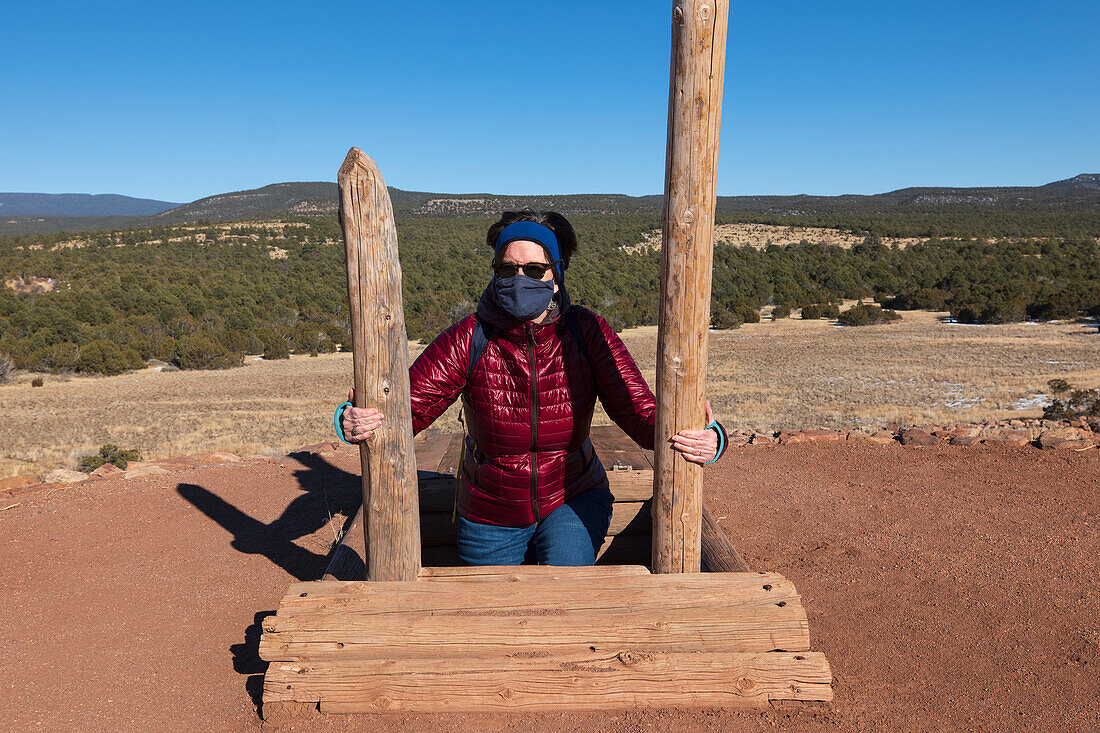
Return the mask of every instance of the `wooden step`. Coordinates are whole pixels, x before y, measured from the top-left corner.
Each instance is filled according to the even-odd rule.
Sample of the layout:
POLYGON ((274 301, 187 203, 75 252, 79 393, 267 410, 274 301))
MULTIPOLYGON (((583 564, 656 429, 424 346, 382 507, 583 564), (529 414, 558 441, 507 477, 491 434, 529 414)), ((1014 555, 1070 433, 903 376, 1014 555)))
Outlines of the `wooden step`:
POLYGON ((467 656, 485 654, 505 655, 521 650, 595 650, 764 652, 773 650, 804 651, 810 649, 806 615, 793 585, 780 575, 755 573, 698 574, 580 577, 565 582, 554 577, 521 577, 509 583, 457 583, 329 581, 292 584, 275 617, 264 619, 259 655, 270 661, 366 658, 467 656))
POLYGON ((816 652, 774 652, 764 653, 686 652, 646 653, 629 651, 607 652, 585 652, 462 658, 292 662, 272 663, 264 680, 264 704, 286 701, 320 703, 322 712, 535 712, 539 711, 683 706, 757 707, 773 699, 800 700, 831 700, 831 670, 823 654, 816 652))
POLYGON ((292 584, 274 616, 264 620, 259 656, 271 662, 265 680, 264 703, 319 703, 328 712, 528 711, 651 706, 756 706, 772 700, 831 700, 831 673, 823 655, 809 651, 808 625, 799 595, 791 582, 775 573, 707 573, 652 575, 643 567, 601 566, 578 568, 519 566, 515 567, 425 568, 421 580, 400 582, 322 581, 292 584))

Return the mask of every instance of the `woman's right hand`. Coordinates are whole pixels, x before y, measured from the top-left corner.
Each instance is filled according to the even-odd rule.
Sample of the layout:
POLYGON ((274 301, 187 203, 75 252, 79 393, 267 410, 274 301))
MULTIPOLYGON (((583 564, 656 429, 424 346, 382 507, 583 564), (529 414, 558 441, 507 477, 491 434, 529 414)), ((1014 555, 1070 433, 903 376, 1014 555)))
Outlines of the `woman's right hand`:
MULTIPOLYGON (((376 429, 380 426, 384 417, 382 412, 375 408, 367 407, 363 408, 355 407, 347 407, 343 412, 341 426, 345 439, 352 443, 362 443, 371 437, 376 429)), ((354 402, 354 389, 348 393, 348 402, 354 402)))

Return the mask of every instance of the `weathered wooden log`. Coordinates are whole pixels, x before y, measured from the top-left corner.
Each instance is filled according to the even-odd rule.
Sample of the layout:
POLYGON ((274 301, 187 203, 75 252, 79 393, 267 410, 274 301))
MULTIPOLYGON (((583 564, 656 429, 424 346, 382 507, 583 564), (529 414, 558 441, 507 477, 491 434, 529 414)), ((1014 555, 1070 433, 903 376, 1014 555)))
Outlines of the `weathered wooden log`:
POLYGON ((831 672, 824 654, 812 652, 731 653, 714 651, 650 653, 621 650, 602 652, 585 650, 569 653, 439 659, 370 660, 272 663, 265 681, 264 702, 307 699, 320 703, 322 712, 526 712, 593 709, 612 707, 762 707, 775 697, 820 700, 832 699, 831 672))
POLYGON ((345 242, 354 372, 355 405, 376 407, 386 416, 380 428, 360 447, 363 493, 366 572, 369 580, 411 580, 417 577, 421 564, 417 478, 411 418, 408 346, 403 312, 397 235, 388 191, 375 162, 358 149, 352 147, 338 173, 340 197, 339 216, 345 242))
POLYGON ((728 0, 676 0, 673 5, 672 46, 661 270, 661 286, 656 377, 657 400, 652 565, 654 573, 699 572, 701 567, 702 468, 683 459, 666 440, 683 429, 701 429, 704 424, 705 375, 712 272, 712 249, 728 0))
POLYGON ((707 572, 750 572, 750 567, 734 547, 704 503, 702 510, 701 555, 702 571, 707 572))
POLYGON ((522 577, 510 583, 350 582, 319 582, 292 584, 275 617, 264 619, 260 656, 270 661, 464 657, 552 649, 566 651, 595 650, 764 652, 774 650, 807 651, 809 643, 806 616, 794 586, 780 575, 749 572, 576 578, 569 583, 570 592, 564 593, 557 578, 522 577))

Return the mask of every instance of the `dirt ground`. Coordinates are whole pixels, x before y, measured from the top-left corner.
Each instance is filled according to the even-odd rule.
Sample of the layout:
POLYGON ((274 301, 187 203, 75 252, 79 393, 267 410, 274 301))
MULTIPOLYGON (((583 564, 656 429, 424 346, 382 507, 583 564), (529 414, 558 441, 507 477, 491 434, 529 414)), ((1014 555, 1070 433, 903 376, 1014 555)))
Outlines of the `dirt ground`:
MULTIPOLYGON (((825 652, 834 672, 835 701, 826 709, 797 711, 639 710, 582 714, 322 716, 296 722, 289 730, 506 730, 530 733, 564 730, 882 731, 981 730, 1095 731, 1100 728, 1100 587, 1095 565, 1100 548, 1100 449, 1080 453, 990 446, 925 448, 838 444, 803 444, 770 448, 742 448, 706 471, 706 501, 753 568, 781 572, 797 584, 809 616, 813 649, 825 652)), ((274 610, 290 581, 319 578, 333 537, 332 514, 352 511, 357 501, 356 453, 344 449, 330 462, 310 453, 262 462, 176 467, 169 475, 89 482, 74 488, 22 494, 0 502, 0 583, 6 592, 0 620, 0 727, 11 730, 257 730, 263 662, 258 658, 259 619, 274 610)))

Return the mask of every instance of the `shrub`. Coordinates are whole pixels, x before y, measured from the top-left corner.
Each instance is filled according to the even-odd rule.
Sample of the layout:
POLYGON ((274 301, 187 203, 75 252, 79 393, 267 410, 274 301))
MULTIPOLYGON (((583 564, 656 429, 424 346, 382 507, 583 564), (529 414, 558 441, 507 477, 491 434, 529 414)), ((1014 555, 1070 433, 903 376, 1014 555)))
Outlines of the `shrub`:
POLYGON ((221 342, 203 335, 187 335, 181 337, 176 344, 176 353, 172 363, 182 369, 220 369, 236 367, 243 365, 243 353, 239 351, 231 351, 221 342))
POLYGON ((837 305, 830 303, 831 304, 826 304, 821 307, 821 317, 832 320, 836 320, 839 319, 840 313, 839 307, 837 305))
POLYGON ((285 359, 290 359, 290 351, 289 346, 285 339, 279 336, 275 337, 265 342, 263 356, 264 360, 285 359))
POLYGON ((1100 389, 1083 390, 1071 389, 1064 380, 1053 380, 1047 384, 1056 383, 1066 384, 1067 390, 1051 390, 1066 396, 1053 399, 1051 406, 1044 407, 1043 418, 1055 420, 1091 416, 1100 416, 1100 389))
POLYGON ((15 372, 15 365, 11 358, 6 355, 0 354, 0 384, 6 383, 12 379, 15 372))
POLYGON ((128 348, 124 349, 109 341, 95 341, 81 347, 76 364, 76 371, 109 375, 119 374, 131 370, 140 368, 145 364, 135 349, 128 348))
POLYGON ((901 316, 890 310, 884 310, 877 305, 863 304, 858 304, 839 315, 838 321, 842 324, 848 326, 878 325, 900 320, 901 316))
POLYGON ((107 444, 100 447, 98 454, 92 454, 84 457, 80 463, 80 470, 86 473, 93 471, 105 464, 110 463, 121 469, 125 469, 130 461, 138 461, 142 459, 138 450, 124 450, 113 444, 107 444))
POLYGON ((730 310, 720 309, 711 314, 711 327, 720 330, 737 329, 745 322, 739 313, 730 310))
POLYGON ((772 316, 773 320, 789 318, 791 314, 791 306, 785 303, 783 304, 779 304, 775 306, 772 312, 772 316))
POLYGON ((1060 394, 1068 391, 1072 388, 1067 381, 1063 379, 1058 378, 1047 381, 1048 386, 1053 394, 1060 394))
POLYGON ((805 320, 816 320, 821 318, 821 307, 815 304, 810 304, 802 308, 801 318, 805 320))
POLYGON ((247 333, 244 352, 247 355, 259 355, 263 353, 265 347, 263 341, 253 333, 247 333))

